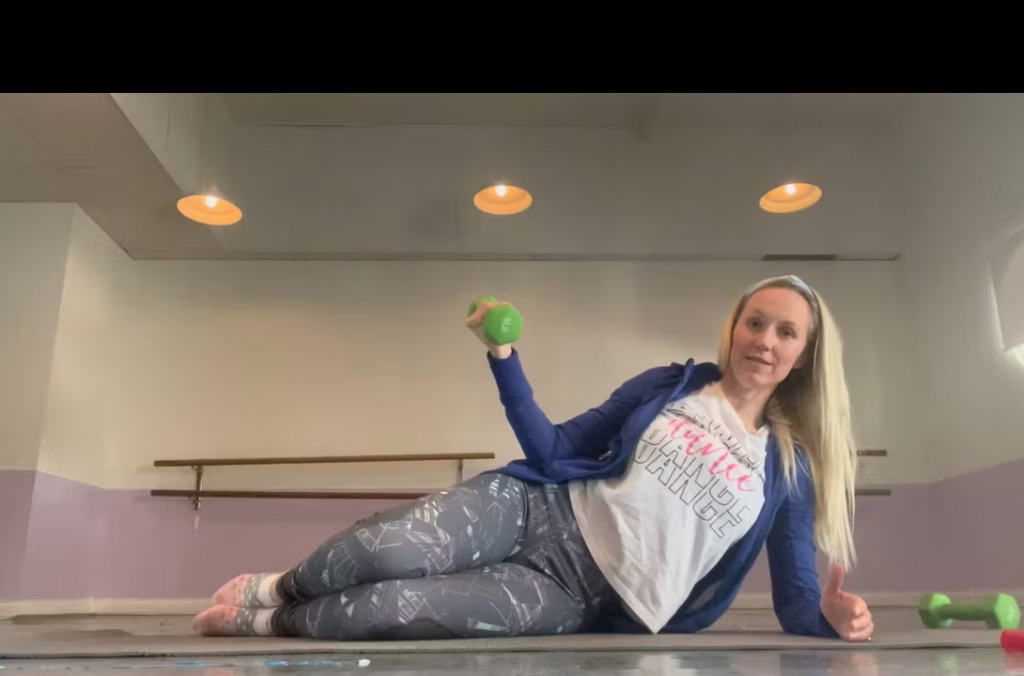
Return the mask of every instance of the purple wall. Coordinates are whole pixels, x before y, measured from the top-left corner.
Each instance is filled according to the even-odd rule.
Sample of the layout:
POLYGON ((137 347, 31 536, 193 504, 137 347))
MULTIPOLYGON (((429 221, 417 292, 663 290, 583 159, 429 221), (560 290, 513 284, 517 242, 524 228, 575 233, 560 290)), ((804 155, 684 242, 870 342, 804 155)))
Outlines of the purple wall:
MULTIPOLYGON (((147 491, 107 490, 36 472, 0 472, 0 598, 167 597, 200 597, 209 595, 224 581, 241 572, 282 570, 296 563, 324 539, 358 519, 398 503, 386 501, 288 500, 205 500, 197 532, 193 528, 194 511, 183 498, 150 498, 147 491)), ((890 498, 864 498, 858 502, 856 534, 860 564, 846 579, 850 590, 879 591, 964 590, 1024 587, 1024 537, 1019 536, 1024 518, 1024 460, 931 485, 898 485, 890 498)), ((764 556, 744 584, 743 592, 768 592, 770 588, 764 556)))
MULTIPOLYGON (((18 593, 7 598, 54 599, 93 597, 201 597, 211 595, 224 581, 241 572, 283 570, 293 565, 329 535, 363 517, 398 503, 385 501, 207 499, 201 508, 198 532, 192 527, 195 513, 185 498, 150 498, 148 491, 107 490, 45 474, 37 473, 18 593)), ((10 575, 10 569, 0 569, 2 577, 10 575)), ((0 499, 7 502, 6 492, 0 499)))
POLYGON ((934 503, 936 508, 932 522, 936 535, 936 546, 933 550, 936 559, 942 559, 943 565, 954 571, 970 571, 962 574, 971 578, 976 586, 992 589, 1024 588, 1024 461, 1017 461, 974 473, 966 477, 947 480, 935 485, 934 503))
POLYGON ((19 582, 18 578, 29 520, 31 503, 36 472, 32 471, 9 471, 0 471, 0 598, 19 598, 19 582))
MULTIPOLYGON (((856 567, 846 575, 844 586, 851 590, 878 592, 930 591, 946 589, 964 590, 979 585, 988 588, 984 578, 975 575, 972 568, 957 570, 947 565, 947 558, 936 555, 935 541, 936 487, 943 484, 907 484, 892 487, 892 495, 888 497, 864 497, 857 501, 854 537, 858 560, 856 567)), ((769 592, 770 588, 767 556, 763 553, 745 582, 741 592, 769 592)), ((824 585, 828 573, 826 559, 819 557, 819 575, 824 585)), ((1017 511, 1024 519, 1024 495, 1017 502, 1017 511)), ((971 485, 974 474, 954 480, 971 485)), ((1018 574, 1017 587, 1024 586, 1024 575, 1018 574)))

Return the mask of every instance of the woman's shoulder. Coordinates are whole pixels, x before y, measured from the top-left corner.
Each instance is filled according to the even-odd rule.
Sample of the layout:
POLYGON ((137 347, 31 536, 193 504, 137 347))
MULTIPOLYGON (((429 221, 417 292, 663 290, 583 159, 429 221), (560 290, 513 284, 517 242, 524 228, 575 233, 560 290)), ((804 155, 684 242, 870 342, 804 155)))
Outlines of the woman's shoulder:
POLYGON ((647 369, 634 376, 627 382, 647 385, 652 387, 674 385, 689 374, 691 378, 696 375, 700 375, 700 379, 709 381, 718 377, 717 366, 711 363, 697 364, 692 358, 683 363, 673 362, 667 365, 655 366, 647 369))
POLYGON ((679 379, 685 372, 685 366, 674 362, 667 365, 653 366, 635 375, 631 380, 646 381, 657 381, 669 379, 679 379))
POLYGON ((688 387, 692 386, 697 389, 719 378, 719 373, 716 365, 712 363, 696 364, 692 358, 684 364, 673 362, 667 365, 657 366, 649 368, 632 377, 623 384, 621 389, 637 393, 651 394, 660 393, 665 390, 672 390, 682 383, 685 378, 688 387))

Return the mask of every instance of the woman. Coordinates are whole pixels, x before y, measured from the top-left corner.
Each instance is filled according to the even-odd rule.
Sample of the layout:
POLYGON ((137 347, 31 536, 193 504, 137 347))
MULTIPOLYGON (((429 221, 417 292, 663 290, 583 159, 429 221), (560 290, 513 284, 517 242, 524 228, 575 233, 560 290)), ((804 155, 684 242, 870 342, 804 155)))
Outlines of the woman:
POLYGON ((857 641, 869 640, 874 626, 864 600, 841 590, 842 573, 855 560, 851 528, 856 461, 838 331, 822 299, 800 279, 793 276, 764 280, 745 292, 723 325, 717 365, 692 362, 651 369, 626 382, 602 405, 556 426, 538 408, 513 347, 490 344, 480 331, 483 315, 492 304, 483 303, 466 323, 487 347, 501 400, 526 458, 452 488, 364 520, 330 539, 297 567, 282 574, 241 575, 214 595, 214 607, 197 616, 194 629, 202 634, 277 635, 337 639, 484 637, 602 631, 629 632, 694 632, 709 626, 727 609, 763 545, 767 542, 775 611, 785 632, 857 641), (834 561, 827 589, 819 591, 815 563, 816 544, 834 561))

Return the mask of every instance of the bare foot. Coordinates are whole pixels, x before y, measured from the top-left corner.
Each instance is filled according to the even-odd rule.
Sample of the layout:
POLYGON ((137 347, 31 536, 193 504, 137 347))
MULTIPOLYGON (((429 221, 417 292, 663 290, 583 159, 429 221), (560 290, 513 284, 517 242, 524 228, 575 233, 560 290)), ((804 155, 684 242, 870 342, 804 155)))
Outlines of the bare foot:
POLYGON ((237 576, 221 587, 213 596, 213 604, 222 605, 244 608, 267 608, 281 605, 281 599, 277 596, 275 586, 280 574, 245 574, 237 576))
POLYGON ((274 611, 270 609, 260 609, 242 608, 225 605, 216 605, 198 615, 193 619, 192 628, 195 633, 205 636, 238 636, 271 635, 270 619, 274 611))

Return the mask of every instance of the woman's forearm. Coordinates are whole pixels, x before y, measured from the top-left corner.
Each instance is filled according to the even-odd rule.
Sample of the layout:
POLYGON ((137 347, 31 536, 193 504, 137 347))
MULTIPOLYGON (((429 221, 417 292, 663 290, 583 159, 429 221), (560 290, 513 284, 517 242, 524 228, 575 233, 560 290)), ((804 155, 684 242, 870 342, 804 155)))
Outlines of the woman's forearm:
POLYGON ((502 346, 489 352, 489 361, 498 389, 501 402, 504 406, 507 419, 520 444, 528 463, 538 469, 542 468, 555 456, 558 443, 557 427, 549 420, 534 400, 533 392, 523 370, 516 351, 509 346, 502 346))

